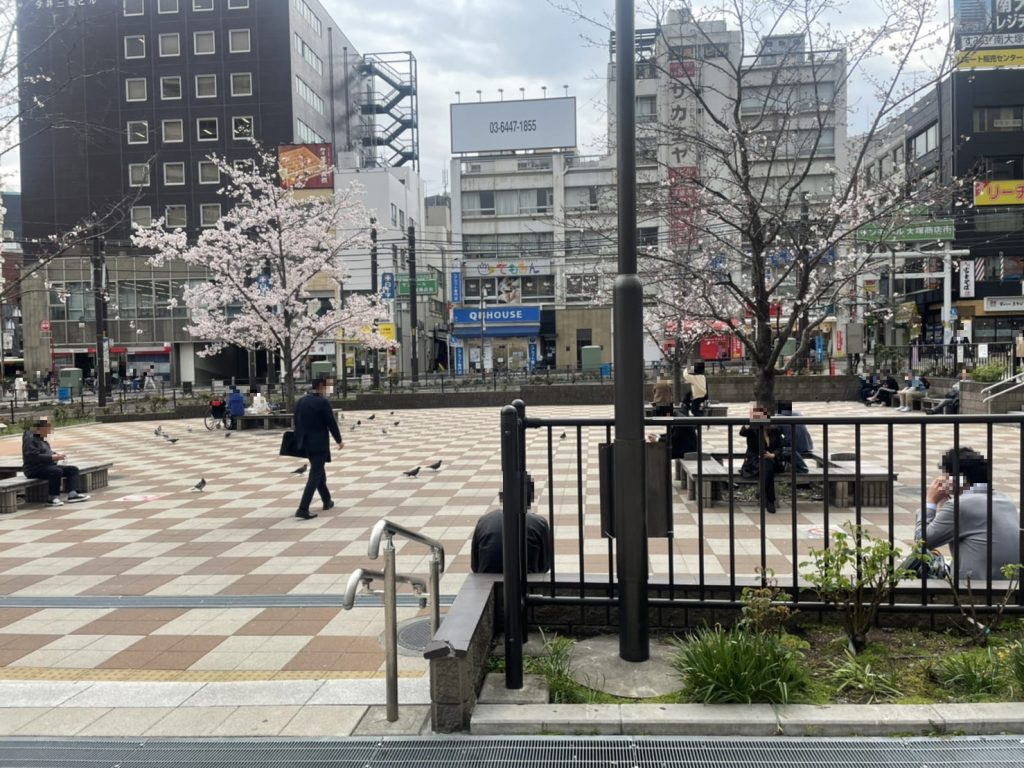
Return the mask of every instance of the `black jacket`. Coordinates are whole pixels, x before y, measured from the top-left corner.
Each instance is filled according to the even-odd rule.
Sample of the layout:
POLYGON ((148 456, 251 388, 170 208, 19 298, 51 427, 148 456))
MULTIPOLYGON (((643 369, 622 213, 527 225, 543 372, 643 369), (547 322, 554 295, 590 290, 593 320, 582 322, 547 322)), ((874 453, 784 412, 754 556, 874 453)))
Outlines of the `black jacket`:
POLYGON ((45 440, 31 429, 27 429, 23 434, 22 450, 23 466, 23 471, 30 472, 35 469, 44 469, 55 464, 52 448, 45 440))
POLYGON ((745 437, 747 444, 745 458, 740 472, 745 475, 757 474, 759 462, 765 452, 770 452, 776 456, 776 461, 782 446, 782 438, 780 430, 776 427, 766 424, 760 426, 752 425, 743 426, 740 430, 740 435, 745 437), (762 432, 767 431, 767 438, 762 432))
POLYGON ((329 436, 339 443, 343 441, 338 425, 329 402, 317 393, 310 393, 299 400, 295 407, 293 419, 296 445, 308 456, 326 454, 326 461, 331 461, 329 436))

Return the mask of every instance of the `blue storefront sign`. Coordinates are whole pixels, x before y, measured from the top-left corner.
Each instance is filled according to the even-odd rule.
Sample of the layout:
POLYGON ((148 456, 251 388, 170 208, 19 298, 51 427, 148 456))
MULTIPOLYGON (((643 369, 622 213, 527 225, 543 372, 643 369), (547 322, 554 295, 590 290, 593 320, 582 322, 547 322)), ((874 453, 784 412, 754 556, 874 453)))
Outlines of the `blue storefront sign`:
POLYGON ((482 310, 478 308, 457 308, 453 310, 453 318, 459 337, 528 337, 538 335, 540 328, 541 310, 539 306, 504 306, 502 307, 487 307, 482 310))
POLYGON ((461 375, 465 373, 464 364, 464 347, 458 347, 454 349, 455 357, 455 371, 456 375, 461 375))
POLYGON ((824 336, 818 335, 815 339, 815 346, 817 361, 821 363, 824 359, 825 341, 824 336))
POLYGON ((528 345, 528 358, 529 370, 532 371, 536 368, 538 352, 538 347, 536 338, 530 338, 528 345))
POLYGON ((381 280, 380 289, 382 298, 387 299, 395 299, 395 273, 385 272, 380 274, 381 280))
POLYGON ((451 299, 452 303, 461 303, 462 299, 462 291, 461 272, 453 272, 451 275, 451 299))

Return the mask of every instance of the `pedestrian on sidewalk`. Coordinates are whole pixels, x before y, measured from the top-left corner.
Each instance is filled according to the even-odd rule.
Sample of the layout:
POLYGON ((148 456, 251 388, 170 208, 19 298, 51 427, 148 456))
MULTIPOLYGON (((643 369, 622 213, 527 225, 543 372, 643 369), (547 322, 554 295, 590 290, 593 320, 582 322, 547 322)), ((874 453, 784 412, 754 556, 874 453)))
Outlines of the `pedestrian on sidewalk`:
POLYGON ((307 520, 317 517, 317 513, 311 513, 309 508, 314 492, 319 493, 325 513, 334 506, 327 484, 325 464, 331 462, 331 453, 329 437, 333 437, 338 449, 343 448, 343 440, 334 413, 325 395, 333 394, 333 381, 323 375, 314 381, 312 391, 299 400, 295 407, 293 419, 296 446, 308 457, 309 467, 307 481, 295 517, 307 520))

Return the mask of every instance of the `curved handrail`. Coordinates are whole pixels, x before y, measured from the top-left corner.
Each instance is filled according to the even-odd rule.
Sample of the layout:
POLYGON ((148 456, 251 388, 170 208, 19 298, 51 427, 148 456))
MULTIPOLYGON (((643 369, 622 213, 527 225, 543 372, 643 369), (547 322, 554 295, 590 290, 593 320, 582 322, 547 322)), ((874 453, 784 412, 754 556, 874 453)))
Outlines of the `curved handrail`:
POLYGON ((1013 376, 1003 379, 981 390, 980 394, 982 395, 1011 382, 1020 382, 1024 381, 1024 371, 1013 376))
POLYGON ((368 547, 368 557, 372 560, 378 559, 381 540, 386 533, 399 535, 429 547, 438 554, 440 571, 444 573, 445 553, 443 544, 435 540, 384 519, 377 522, 372 530, 368 547))
MULTIPOLYGON (((384 572, 360 568, 352 573, 348 582, 343 599, 342 608, 350 611, 354 606, 357 591, 362 583, 368 584, 374 579, 384 579, 384 572)), ((426 581, 417 577, 395 574, 396 581, 409 584, 420 593, 428 591, 426 581)))

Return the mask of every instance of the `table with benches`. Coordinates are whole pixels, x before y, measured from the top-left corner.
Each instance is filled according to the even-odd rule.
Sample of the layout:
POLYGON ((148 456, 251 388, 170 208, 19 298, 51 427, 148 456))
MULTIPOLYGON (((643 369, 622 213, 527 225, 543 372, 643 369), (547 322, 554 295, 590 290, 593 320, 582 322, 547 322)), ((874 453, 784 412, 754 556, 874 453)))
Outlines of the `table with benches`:
POLYGON ((286 429, 291 428, 293 419, 292 413, 272 412, 265 414, 246 414, 235 418, 236 425, 238 430, 243 430, 255 428, 262 426, 263 430, 268 430, 272 428, 282 428, 286 429))
MULTIPOLYGON (((24 493, 27 502, 45 502, 48 498, 48 484, 46 480, 28 478, 22 475, 23 466, 20 458, 11 457, 0 460, 0 514, 9 514, 17 511, 18 494, 24 493)), ((107 486, 109 482, 108 470, 114 465, 111 461, 85 464, 76 463, 80 474, 82 492, 86 493, 107 486)))
MULTIPOLYGON (((713 417, 720 418, 728 416, 728 410, 729 406, 727 404, 715 402, 716 403, 705 403, 702 410, 701 417, 713 417)), ((645 417, 650 418, 655 416, 655 407, 648 405, 645 408, 645 417)), ((674 407, 681 410, 683 408, 682 404, 676 404, 674 407)))
MULTIPOLYGON (((856 470, 856 462, 837 455, 827 463, 829 503, 842 508, 856 504, 856 489, 860 487, 862 506, 888 506, 890 487, 899 478, 895 472, 891 476, 886 469, 862 462, 859 475, 856 470)), ((696 454, 688 454, 686 458, 676 460, 676 474, 690 500, 696 500, 698 478, 703 488, 702 499, 709 507, 723 498, 723 488, 727 491, 730 480, 730 464, 732 468, 731 482, 736 485, 756 485, 759 479, 742 477, 740 470, 745 454, 707 453, 699 463, 696 454)), ((796 474, 798 485, 825 481, 824 459, 814 454, 807 454, 803 457, 808 461, 810 472, 796 474)), ((776 473, 776 482, 788 483, 792 480, 791 470, 776 473)))

